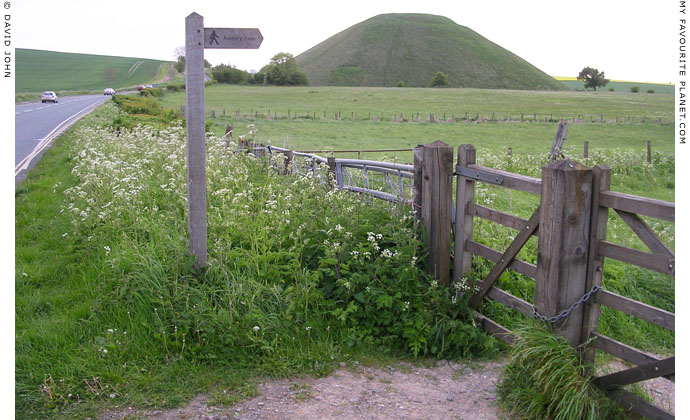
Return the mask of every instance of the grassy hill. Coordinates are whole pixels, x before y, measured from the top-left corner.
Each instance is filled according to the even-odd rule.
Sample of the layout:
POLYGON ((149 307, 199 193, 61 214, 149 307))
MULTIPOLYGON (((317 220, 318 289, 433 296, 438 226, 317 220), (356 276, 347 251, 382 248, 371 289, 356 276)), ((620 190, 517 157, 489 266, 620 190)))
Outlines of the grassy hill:
POLYGON ((20 92, 38 92, 46 90, 62 91, 77 90, 99 90, 107 87, 120 88, 150 82, 165 69, 166 61, 137 58, 68 53, 17 48, 16 53, 16 60, 17 66, 15 91, 20 92))
POLYGON ((400 80, 408 87, 428 86, 434 74, 440 71, 446 74, 452 87, 541 90, 563 90, 567 88, 523 59, 493 43, 470 29, 459 25, 446 17, 423 14, 385 14, 376 16, 353 26, 333 36, 296 57, 300 69, 306 73, 312 85, 354 86, 396 86, 400 80))

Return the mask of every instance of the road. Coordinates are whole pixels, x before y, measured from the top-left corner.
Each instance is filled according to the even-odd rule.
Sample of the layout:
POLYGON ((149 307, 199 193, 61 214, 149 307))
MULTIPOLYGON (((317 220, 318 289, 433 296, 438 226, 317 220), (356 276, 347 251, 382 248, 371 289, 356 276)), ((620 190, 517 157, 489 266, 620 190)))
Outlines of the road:
POLYGON ((44 149, 49 146, 51 142, 76 121, 98 106, 111 98, 110 96, 100 95, 88 95, 84 96, 69 96, 58 98, 58 104, 35 102, 15 106, 15 178, 23 178, 26 172, 40 157, 44 149))

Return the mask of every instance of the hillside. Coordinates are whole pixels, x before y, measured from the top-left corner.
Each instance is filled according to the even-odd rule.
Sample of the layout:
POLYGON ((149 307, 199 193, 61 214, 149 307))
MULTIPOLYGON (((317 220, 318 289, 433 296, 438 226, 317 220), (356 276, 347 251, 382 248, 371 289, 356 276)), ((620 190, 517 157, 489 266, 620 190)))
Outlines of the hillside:
POLYGON ((17 66, 15 92, 38 92, 46 90, 62 91, 67 90, 99 90, 107 87, 118 88, 150 82, 165 68, 165 61, 137 58, 68 53, 16 48, 16 60, 17 66))
POLYGON ((405 86, 428 86, 432 77, 440 71, 446 74, 452 87, 496 88, 538 90, 563 90, 567 88, 521 58, 495 44, 468 28, 459 25, 446 17, 424 14, 386 14, 376 16, 353 26, 331 37, 296 57, 299 67, 308 77, 311 85, 356 86, 395 86, 401 80, 405 86))

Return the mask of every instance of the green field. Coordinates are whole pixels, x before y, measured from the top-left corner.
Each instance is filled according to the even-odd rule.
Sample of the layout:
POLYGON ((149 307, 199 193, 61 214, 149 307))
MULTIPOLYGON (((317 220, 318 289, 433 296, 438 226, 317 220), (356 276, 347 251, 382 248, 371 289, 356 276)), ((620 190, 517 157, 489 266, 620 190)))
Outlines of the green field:
POLYGON ((49 91, 77 91, 100 90, 109 87, 116 89, 150 82, 165 71, 165 61, 139 58, 78 54, 16 48, 16 76, 15 93, 49 91))
MULTIPOLYGON (((301 150, 351 150, 408 148, 438 140, 457 146, 463 143, 474 143, 479 151, 505 151, 510 147, 515 155, 523 154, 548 153, 556 132, 557 122, 543 123, 544 118, 593 118, 597 123, 571 124, 566 145, 581 151, 584 141, 588 141, 590 150, 633 149, 646 153, 646 141, 652 141, 653 150, 673 154, 673 98, 667 95, 640 95, 612 92, 551 92, 463 89, 308 87, 270 87, 211 85, 205 90, 207 121, 212 122, 212 131, 219 135, 224 134, 227 125, 233 125, 235 136, 245 134, 247 124, 254 124, 258 130, 258 141, 301 150), (466 112, 471 120, 479 114, 485 119, 496 119, 533 120, 535 114, 539 122, 481 123, 463 122, 466 112), (458 123, 428 123, 430 113, 440 120, 455 117, 458 123), (399 118, 402 112, 405 122, 393 122, 392 118, 399 118), (423 121, 415 123, 418 114, 423 121), (661 118, 661 124, 654 122, 657 118, 661 118), (598 123, 602 115, 605 123, 598 123), (646 115, 647 123, 640 122, 646 115), (340 112, 340 121, 334 118, 340 112)), ((177 109, 184 103, 184 92, 165 94, 160 100, 164 106, 177 109)), ((398 158, 411 163, 411 153, 401 153, 398 158)))

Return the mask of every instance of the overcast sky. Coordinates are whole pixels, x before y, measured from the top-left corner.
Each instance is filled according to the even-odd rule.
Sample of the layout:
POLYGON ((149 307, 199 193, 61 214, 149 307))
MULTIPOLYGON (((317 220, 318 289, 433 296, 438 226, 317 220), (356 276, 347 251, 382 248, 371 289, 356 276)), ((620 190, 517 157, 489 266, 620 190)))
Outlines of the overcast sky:
POLYGON ((576 76, 584 66, 599 68, 609 79, 667 83, 675 81, 677 34, 677 1, 661 1, 645 3, 618 0, 587 3, 569 1, 461 0, 447 1, 371 0, 367 1, 231 0, 165 1, 157 0, 13 0, 14 47, 69 52, 173 60, 175 48, 184 45, 184 20, 192 11, 203 15, 205 27, 259 28, 265 38, 259 50, 205 50, 206 58, 213 64, 231 64, 243 70, 260 69, 278 52, 287 52, 296 56, 331 36, 373 16, 385 13, 426 13, 445 16, 460 25, 468 27, 491 41, 516 54, 551 76, 576 76))

